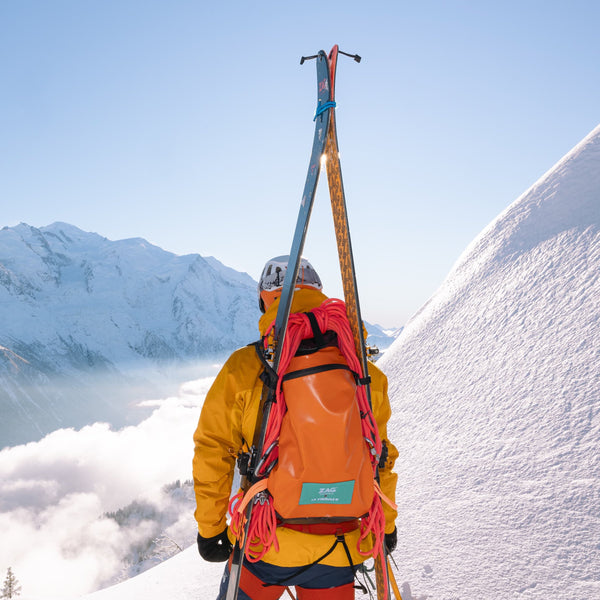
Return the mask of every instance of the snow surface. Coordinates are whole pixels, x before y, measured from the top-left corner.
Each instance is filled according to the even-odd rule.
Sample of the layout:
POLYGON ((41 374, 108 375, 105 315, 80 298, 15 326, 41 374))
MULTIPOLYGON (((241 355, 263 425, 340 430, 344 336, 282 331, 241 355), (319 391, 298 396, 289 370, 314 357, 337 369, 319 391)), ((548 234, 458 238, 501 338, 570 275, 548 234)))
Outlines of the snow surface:
MULTIPOLYGON (((403 600, 476 600, 529 599, 596 600, 600 597, 600 409, 600 353, 597 342, 600 307, 600 126, 493 222, 467 249, 438 291, 406 327, 379 363, 389 377, 393 412, 389 434, 401 453, 397 465, 400 480, 397 496, 399 543, 394 553, 403 600)), ((90 600, 215 598, 223 566, 202 562, 193 546, 171 559, 128 581, 84 597, 90 600)))
POLYGON ((132 600, 177 598, 183 600, 207 600, 216 598, 224 568, 222 563, 206 563, 200 558, 196 545, 186 549, 174 557, 147 571, 127 581, 83 597, 90 600, 132 600))
POLYGON ((390 426, 399 449, 399 550, 396 557, 415 598, 528 598, 600 599, 600 342, 600 128, 596 129, 500 216, 469 246, 439 290, 413 319, 378 364, 389 375, 394 412, 390 426))

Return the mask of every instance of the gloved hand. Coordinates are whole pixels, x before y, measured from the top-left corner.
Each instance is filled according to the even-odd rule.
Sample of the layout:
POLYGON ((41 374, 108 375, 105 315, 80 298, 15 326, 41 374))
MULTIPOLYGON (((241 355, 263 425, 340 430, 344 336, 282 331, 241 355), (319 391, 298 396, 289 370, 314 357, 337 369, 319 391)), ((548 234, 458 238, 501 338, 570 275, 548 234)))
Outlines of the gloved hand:
POLYGON ((390 534, 385 534, 385 546, 388 554, 392 552, 396 548, 397 544, 397 530, 398 529, 394 528, 393 532, 389 533, 390 534))
POLYGON ((216 536, 208 538, 204 538, 198 532, 197 541, 198 549, 200 554, 203 559, 209 562, 224 562, 228 559, 233 547, 227 535, 227 528, 222 533, 216 536))

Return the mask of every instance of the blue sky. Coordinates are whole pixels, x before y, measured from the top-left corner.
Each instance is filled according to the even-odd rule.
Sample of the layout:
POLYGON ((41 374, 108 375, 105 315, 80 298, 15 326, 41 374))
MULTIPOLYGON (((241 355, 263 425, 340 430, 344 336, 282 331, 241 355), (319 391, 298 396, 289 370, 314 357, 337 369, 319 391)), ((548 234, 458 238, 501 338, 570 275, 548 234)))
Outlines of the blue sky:
MULTIPOLYGON (((267 257, 289 252, 312 142, 316 89, 315 62, 299 64, 300 57, 339 44, 341 49, 364 56, 360 65, 341 56, 337 71, 338 137, 364 318, 387 326, 402 325, 437 289, 460 254, 478 233, 600 122, 599 40, 600 4, 591 1, 425 2, 230 2, 74 0, 4 0, 0 5, 0 226, 25 222, 37 227, 61 220, 112 239, 143 237, 169 251, 214 256, 228 265, 257 277, 267 257)), ((341 294, 325 176, 320 183, 305 251, 333 296, 341 294)))

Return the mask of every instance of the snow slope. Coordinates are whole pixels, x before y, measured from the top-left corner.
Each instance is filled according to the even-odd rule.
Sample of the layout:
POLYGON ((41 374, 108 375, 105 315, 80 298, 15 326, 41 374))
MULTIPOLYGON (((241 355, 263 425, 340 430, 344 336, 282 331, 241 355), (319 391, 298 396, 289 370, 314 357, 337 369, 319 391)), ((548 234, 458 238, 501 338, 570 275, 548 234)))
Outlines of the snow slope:
POLYGON ((390 392, 395 411, 391 424, 400 453, 399 523, 400 539, 398 559, 414 597, 475 599, 480 598, 537 598, 600 599, 600 279, 600 126, 493 222, 467 249, 438 291, 408 325, 378 364, 390 377, 390 392))
POLYGON ((174 557, 147 571, 131 579, 116 585, 83 597, 90 600, 142 600, 176 598, 183 600, 207 600, 216 598, 224 567, 222 563, 206 563, 200 558, 196 545, 186 549, 174 557))

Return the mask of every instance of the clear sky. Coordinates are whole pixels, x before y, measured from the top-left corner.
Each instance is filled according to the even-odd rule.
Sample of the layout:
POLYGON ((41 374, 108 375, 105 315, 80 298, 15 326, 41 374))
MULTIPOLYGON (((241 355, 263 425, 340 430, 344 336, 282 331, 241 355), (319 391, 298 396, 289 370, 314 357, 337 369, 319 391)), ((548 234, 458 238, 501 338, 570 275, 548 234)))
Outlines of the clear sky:
MULTIPOLYGON (((600 122, 600 3, 593 1, 364 1, 293 2, 109 0, 2 0, 0 6, 0 226, 23 222, 39 227, 61 220, 112 239, 142 237, 174 253, 210 255, 256 279, 266 258, 289 252, 312 143, 316 90, 315 62, 299 64, 300 57, 338 44, 342 50, 363 55, 362 64, 340 57, 337 81, 338 136, 364 318, 388 326, 400 326, 429 299, 467 245, 494 218, 600 122)), ((305 252, 322 276, 329 294, 341 294, 325 176, 321 178, 305 252)))

